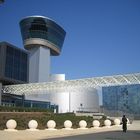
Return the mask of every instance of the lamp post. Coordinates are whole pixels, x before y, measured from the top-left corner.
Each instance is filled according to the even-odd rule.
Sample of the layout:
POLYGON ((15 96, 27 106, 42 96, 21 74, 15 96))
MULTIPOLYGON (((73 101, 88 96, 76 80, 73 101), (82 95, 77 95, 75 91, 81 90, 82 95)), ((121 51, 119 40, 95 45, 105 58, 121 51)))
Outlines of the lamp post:
POLYGON ((22 107, 24 107, 24 106, 25 94, 23 92, 22 97, 22 107))
POLYGON ((69 112, 71 112, 71 93, 69 91, 69 112))
POLYGON ((80 103, 81 113, 83 111, 82 107, 84 106, 82 105, 84 104, 80 103))

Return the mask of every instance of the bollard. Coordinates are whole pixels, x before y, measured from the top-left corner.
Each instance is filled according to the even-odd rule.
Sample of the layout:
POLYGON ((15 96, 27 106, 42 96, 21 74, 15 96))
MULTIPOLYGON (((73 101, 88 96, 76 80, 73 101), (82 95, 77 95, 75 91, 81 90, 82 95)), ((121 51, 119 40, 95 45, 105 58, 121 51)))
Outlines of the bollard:
POLYGON ((104 123, 105 127, 106 127, 110 128, 111 124, 111 121, 107 119, 107 120, 104 121, 104 123))
POLYGON ((86 124, 88 123, 84 120, 82 120, 79 122, 79 126, 80 128, 78 129, 89 129, 85 127, 88 125, 86 124))
POLYGON ((26 130, 33 131, 37 131, 38 129, 37 130, 38 124, 36 120, 30 120, 28 124, 29 129, 26 130))
POLYGON ((49 128, 45 130, 57 130, 55 129, 56 125, 56 122, 54 120, 49 120, 47 123, 47 127, 49 128))
POLYGON ((94 120, 92 123, 94 128, 99 128, 100 124, 101 123, 97 120, 94 120))
POLYGON ((7 121, 6 126, 8 128, 4 130, 7 131, 18 131, 15 129, 17 125, 17 122, 15 120, 11 119, 7 121))
POLYGON ((66 127, 64 129, 68 130, 72 130, 71 126, 72 128, 72 122, 70 120, 66 120, 64 123, 64 127, 66 127))
POLYGON ((115 126, 120 126, 120 122, 121 124, 120 119, 116 118, 115 120, 114 118, 114 122, 115 126))

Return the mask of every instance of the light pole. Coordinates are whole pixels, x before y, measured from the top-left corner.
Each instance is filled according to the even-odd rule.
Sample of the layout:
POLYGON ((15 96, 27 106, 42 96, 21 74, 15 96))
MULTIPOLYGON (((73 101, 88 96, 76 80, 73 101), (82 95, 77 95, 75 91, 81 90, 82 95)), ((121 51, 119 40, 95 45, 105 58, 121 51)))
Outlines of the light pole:
POLYGON ((69 91, 69 112, 71 112, 71 93, 69 91))
POLYGON ((84 104, 80 103, 81 113, 83 111, 82 107, 84 106, 82 105, 84 104))
POLYGON ((23 92, 22 97, 22 107, 24 107, 25 95, 23 92))

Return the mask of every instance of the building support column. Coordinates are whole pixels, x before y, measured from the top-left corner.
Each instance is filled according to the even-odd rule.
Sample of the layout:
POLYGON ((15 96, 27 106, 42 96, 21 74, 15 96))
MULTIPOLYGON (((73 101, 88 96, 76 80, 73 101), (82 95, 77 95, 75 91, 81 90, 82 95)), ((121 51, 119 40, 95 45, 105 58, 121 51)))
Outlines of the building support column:
POLYGON ((35 47, 29 50, 30 51, 29 62, 29 83, 34 83, 45 82, 49 82, 50 76, 50 49, 46 47, 40 46, 36 47, 35 47))

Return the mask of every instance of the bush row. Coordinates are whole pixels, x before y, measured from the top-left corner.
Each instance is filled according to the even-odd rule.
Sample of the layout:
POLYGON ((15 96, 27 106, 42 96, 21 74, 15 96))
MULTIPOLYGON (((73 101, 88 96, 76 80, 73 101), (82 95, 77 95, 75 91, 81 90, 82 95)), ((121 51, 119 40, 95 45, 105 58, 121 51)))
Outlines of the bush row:
MULTIPOLYGON (((19 130, 23 130, 28 128, 28 125, 27 125, 30 120, 32 120, 32 119, 37 121, 39 125, 38 124, 38 129, 45 129, 46 127, 46 122, 50 120, 54 120, 55 121, 57 125, 56 126, 57 129, 60 129, 64 127, 64 121, 67 120, 71 120, 69 121, 73 122, 73 128, 77 128, 79 125, 79 121, 81 120, 85 120, 87 123, 87 127, 91 127, 92 125, 93 119, 94 121, 93 117, 87 116, 89 117, 83 116, 75 116, 75 114, 73 113, 58 114, 48 113, 34 113, 34 112, 29 114, 25 112, 26 113, 13 113, 9 115, 7 113, 3 114, 0 115, 0 128, 1 130, 5 129, 5 125, 6 123, 9 119, 13 119, 16 120, 17 124, 17 129, 19 130)), ((103 118, 99 120, 100 122, 100 126, 102 126, 104 125, 104 121, 105 119, 103 118)))

